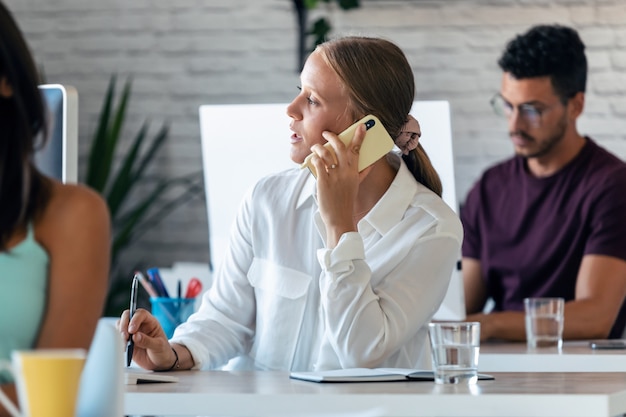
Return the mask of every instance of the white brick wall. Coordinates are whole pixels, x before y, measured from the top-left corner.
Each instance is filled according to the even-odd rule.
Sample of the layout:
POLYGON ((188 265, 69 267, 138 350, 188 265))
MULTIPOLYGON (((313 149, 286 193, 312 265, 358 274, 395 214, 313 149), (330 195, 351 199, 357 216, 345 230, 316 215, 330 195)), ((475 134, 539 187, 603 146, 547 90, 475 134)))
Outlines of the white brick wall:
MULTIPOLYGON (((152 121, 153 132, 165 119, 172 124, 170 144, 160 159, 162 173, 173 176, 201 169, 198 106, 204 103, 220 103, 289 101, 297 91, 295 17, 289 0, 132 0, 4 0, 16 16, 48 81, 75 85, 79 92, 81 149, 85 154, 110 74, 133 75, 134 87, 127 130, 129 138, 146 118, 152 121)), ((622 0, 484 0, 362 0, 361 9, 345 12, 333 6, 316 11, 312 15, 328 12, 337 33, 380 35, 395 41, 405 50, 415 70, 418 99, 445 99, 451 101, 458 199, 462 202, 470 186, 486 166, 512 153, 503 123, 493 115, 487 101, 499 87, 500 75, 496 62, 505 43, 514 35, 537 23, 563 23, 577 28, 586 44, 590 65, 586 111, 579 128, 622 157, 626 157, 626 6, 622 0)), ((204 201, 198 200, 178 210, 125 255, 127 264, 167 265, 176 260, 207 261, 207 230, 204 201)), ((247 131, 243 114, 241 126, 234 127, 232 136, 253 134, 253 126, 247 131)), ((236 166, 225 177, 236 173, 236 166)))

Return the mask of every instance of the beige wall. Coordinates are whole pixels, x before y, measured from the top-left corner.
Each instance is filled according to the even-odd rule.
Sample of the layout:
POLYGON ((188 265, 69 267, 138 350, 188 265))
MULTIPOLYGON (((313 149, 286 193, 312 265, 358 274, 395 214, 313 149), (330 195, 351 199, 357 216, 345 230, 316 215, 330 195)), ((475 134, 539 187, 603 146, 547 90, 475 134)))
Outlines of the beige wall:
MULTIPOLYGON (((172 123, 171 143, 160 161, 160 171, 169 176, 201 169, 198 106, 204 103, 288 102, 297 91, 295 18, 289 0, 134 0, 5 0, 16 16, 49 81, 76 85, 80 95, 80 134, 83 153, 88 145, 110 73, 131 74, 135 80, 128 131, 130 137, 145 118, 151 119, 154 130, 164 119, 172 123)), ((499 87, 500 75, 496 61, 507 39, 537 23, 561 23, 575 26, 587 45, 590 68, 586 112, 578 127, 620 156, 626 158, 626 4, 620 0, 593 1, 573 0, 453 0, 425 1, 361 0, 362 8, 348 12, 328 9, 336 32, 386 36, 403 47, 415 69, 418 100, 443 99, 451 101, 458 199, 462 202, 469 187, 486 166, 511 154, 504 124, 493 115, 487 101, 499 87)), ((148 233, 127 257, 127 262, 143 262, 147 265, 167 265, 176 260, 207 261, 207 229, 204 201, 198 200, 175 212, 160 227, 148 233)), ((231 140, 236 141, 238 136, 254 134, 253 126, 247 126, 243 114, 240 125, 233 127, 231 140)), ((236 172, 224 172, 226 178, 236 172)))

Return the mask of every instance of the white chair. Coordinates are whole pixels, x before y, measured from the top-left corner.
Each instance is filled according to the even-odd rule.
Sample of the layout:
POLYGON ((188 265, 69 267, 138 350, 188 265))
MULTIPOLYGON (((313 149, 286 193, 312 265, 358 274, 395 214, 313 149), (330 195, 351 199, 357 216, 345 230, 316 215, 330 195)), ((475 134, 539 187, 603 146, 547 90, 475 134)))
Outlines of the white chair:
POLYGON ((82 375, 77 404, 76 417, 122 417, 124 413, 124 344, 115 326, 116 318, 100 318, 88 354, 82 375))
POLYGON ((209 229, 210 257, 214 270, 221 260, 228 241, 230 227, 234 219, 240 202, 248 188, 264 175, 298 166, 290 160, 289 153, 291 132, 289 128, 289 118, 286 114, 286 104, 269 104, 205 105, 200 107, 200 120, 202 147, 202 155, 209 229))
MULTIPOLYGON (((454 158, 451 125, 450 107, 448 101, 415 101, 410 113, 419 121, 422 131, 421 143, 438 173, 442 182, 443 188, 442 198, 455 212, 459 213, 456 191, 454 171, 454 158)), ((465 320, 465 304, 462 273, 460 269, 455 268, 445 297, 439 309, 433 317, 437 320, 465 320)), ((459 261, 462 256, 459 252, 459 261)))
POLYGON ((420 143, 427 153, 433 165, 437 171, 441 179, 443 186, 442 198, 454 211, 458 213, 458 205, 456 195, 456 190, 454 172, 454 160, 451 128, 450 107, 448 101, 415 101, 410 112, 419 122, 422 132, 420 143))
MULTIPOLYGON (((246 191, 262 176, 297 166, 289 157, 290 137, 292 133, 289 128, 290 119, 286 114, 287 103, 268 104, 206 105, 199 106, 203 163, 209 230, 210 256, 214 269, 221 260, 228 241, 229 232, 239 205, 246 191)), ((458 213, 454 175, 454 164, 450 118, 450 109, 448 101, 415 101, 411 112, 420 122, 422 133, 420 142, 428 154, 443 183, 443 200, 458 213)), ((464 297, 460 272, 455 270, 445 300, 434 318, 444 320, 459 320, 465 317, 464 297)))

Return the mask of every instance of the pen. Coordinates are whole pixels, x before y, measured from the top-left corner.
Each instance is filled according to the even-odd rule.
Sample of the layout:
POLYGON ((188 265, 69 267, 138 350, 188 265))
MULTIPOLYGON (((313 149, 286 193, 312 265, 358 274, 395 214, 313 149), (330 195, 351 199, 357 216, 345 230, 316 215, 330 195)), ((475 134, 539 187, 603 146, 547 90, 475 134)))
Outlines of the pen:
POLYGON ((182 321, 181 318, 182 311, 181 309, 182 303, 181 299, 182 295, 182 284, 181 279, 177 279, 177 296, 176 307, 177 315, 178 315, 177 319, 180 323, 182 321))
POLYGON ((164 297, 170 297, 161 277, 159 271, 159 269, 155 267, 156 268, 151 268, 147 270, 148 277, 149 277, 153 285, 159 296, 164 297))
POLYGON ((135 271, 135 275, 150 297, 155 298, 159 296, 158 294, 152 285, 149 281, 140 271, 135 271))
MULTIPOLYGON (((130 308, 129 317, 129 323, 136 311, 137 307, 138 278, 137 274, 135 274, 132 281, 131 290, 130 308)), ((126 366, 129 367, 131 363, 133 355, 134 343, 131 335, 129 333, 129 338, 127 343, 126 354, 126 366)))

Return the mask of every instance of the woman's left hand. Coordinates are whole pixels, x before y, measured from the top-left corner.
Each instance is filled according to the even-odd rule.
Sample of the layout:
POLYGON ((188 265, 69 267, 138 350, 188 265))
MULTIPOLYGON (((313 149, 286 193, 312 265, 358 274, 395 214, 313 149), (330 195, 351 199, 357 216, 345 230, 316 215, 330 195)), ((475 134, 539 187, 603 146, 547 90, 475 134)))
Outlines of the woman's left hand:
POLYGON ((334 247, 343 233, 357 230, 353 215, 354 207, 358 192, 359 184, 366 174, 368 169, 358 173, 359 152, 366 132, 365 125, 361 124, 356 130, 351 142, 346 146, 334 133, 327 131, 323 132, 323 136, 331 145, 331 150, 319 144, 314 145, 311 149, 313 153, 312 162, 317 172, 317 195, 321 217, 326 226, 328 247, 334 247))

